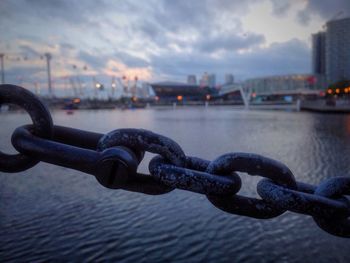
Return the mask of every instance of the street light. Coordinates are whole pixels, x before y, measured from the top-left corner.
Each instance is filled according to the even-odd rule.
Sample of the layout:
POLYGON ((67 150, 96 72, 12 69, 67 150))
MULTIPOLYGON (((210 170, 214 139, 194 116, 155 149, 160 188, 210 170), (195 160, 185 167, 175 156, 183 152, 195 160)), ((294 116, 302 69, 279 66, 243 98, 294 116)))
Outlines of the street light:
POLYGON ((1 66, 1 84, 5 84, 5 80, 4 69, 4 54, 2 53, 0 54, 1 66))
POLYGON ((52 89, 51 78, 50 61, 52 58, 51 54, 49 53, 45 53, 44 56, 46 57, 47 67, 48 83, 49 95, 52 96, 53 94, 52 89))

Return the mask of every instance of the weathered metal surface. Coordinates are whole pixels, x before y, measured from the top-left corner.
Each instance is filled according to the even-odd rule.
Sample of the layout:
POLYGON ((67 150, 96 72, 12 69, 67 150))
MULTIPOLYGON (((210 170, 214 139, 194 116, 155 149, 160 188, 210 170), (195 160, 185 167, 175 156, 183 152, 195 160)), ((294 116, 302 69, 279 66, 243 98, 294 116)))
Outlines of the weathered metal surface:
POLYGON ((28 125, 17 128, 12 136, 12 144, 21 153, 17 155, 8 155, 0 152, 0 171, 7 172, 15 172, 22 171, 31 167, 40 161, 74 169, 94 175, 99 183, 108 188, 120 189, 154 195, 165 194, 177 188, 207 195, 210 202, 220 209, 229 213, 262 219, 273 218, 288 210, 294 212, 313 216, 319 227, 333 235, 350 238, 350 203, 346 196, 350 194, 350 177, 335 177, 321 182, 319 186, 315 186, 296 181, 292 173, 287 166, 277 161, 260 155, 245 153, 230 153, 223 155, 212 161, 186 156, 180 146, 169 138, 143 129, 121 129, 113 131, 105 135, 59 126, 53 126, 50 114, 43 104, 30 92, 20 87, 11 85, 0 85, 0 103, 13 103, 25 109, 30 115, 33 121, 33 125, 28 125), (258 182, 257 191, 262 199, 241 196, 237 194, 241 187, 241 180, 236 172, 241 172, 266 177, 258 182), (137 168, 143 157, 145 151, 160 154, 152 159, 149 165, 150 174, 143 174, 137 173, 137 168))
POLYGON ((172 163, 178 166, 184 167, 186 163, 186 157, 182 149, 176 142, 171 139, 144 129, 119 129, 111 132, 103 136, 99 142, 97 149, 99 150, 103 150, 110 147, 117 146, 125 146, 134 149, 160 154, 172 163))
POLYGON ((343 215, 347 213, 349 207, 343 202, 338 201, 323 197, 319 195, 301 192, 299 189, 294 190, 280 185, 273 181, 268 179, 264 179, 259 182, 257 189, 259 194, 263 199, 279 208, 299 213, 315 216, 327 217, 328 218, 332 216, 343 215))
MULTIPOLYGON (((6 103, 13 104, 22 108, 29 114, 32 120, 34 125, 33 129, 33 133, 43 138, 52 138, 52 130, 53 124, 52 119, 50 113, 44 104, 33 94, 29 91, 25 89, 18 86, 8 84, 0 85, 0 105, 6 103)), ((16 154, 12 155, 4 153, 0 151, 0 171, 5 172, 18 172, 26 170, 32 167, 38 163, 39 161, 22 154, 16 154)))
POLYGON ((81 171, 95 176, 99 183, 106 187, 114 189, 121 188, 130 180, 129 175, 135 174, 139 163, 135 155, 129 150, 122 147, 115 147, 109 148, 102 152, 98 152, 93 150, 81 148, 67 144, 41 138, 36 136, 31 133, 33 126, 31 125, 26 125, 16 129, 13 134, 13 145, 19 152, 37 160, 81 171))
POLYGON ((329 217, 315 216, 314 219, 318 226, 329 233, 338 236, 350 238, 350 201, 343 195, 350 195, 350 177, 334 177, 324 181, 317 187, 315 191, 315 195, 321 196, 338 200, 342 200, 347 206, 347 212, 341 216, 335 217, 329 217))
MULTIPOLYGON (((207 169, 207 173, 212 173, 225 175, 230 174, 235 171, 244 172, 250 175, 258 175, 275 180, 291 188, 296 188, 296 183, 293 174, 286 166, 276 161, 256 154, 242 153, 229 153, 219 157, 210 163, 207 169)), ((236 195, 223 198, 220 198, 216 196, 208 196, 209 201, 226 212, 264 219, 275 217, 285 212, 286 209, 278 207, 272 203, 260 199, 236 195)))
POLYGON ((241 185, 241 181, 239 177, 235 174, 230 175, 226 176, 219 176, 212 174, 192 169, 194 167, 189 167, 185 168, 176 166, 169 163, 163 158, 160 156, 156 156, 150 161, 149 168, 151 175, 166 185, 171 187, 190 191, 205 194, 224 195, 235 194, 239 190, 241 185))

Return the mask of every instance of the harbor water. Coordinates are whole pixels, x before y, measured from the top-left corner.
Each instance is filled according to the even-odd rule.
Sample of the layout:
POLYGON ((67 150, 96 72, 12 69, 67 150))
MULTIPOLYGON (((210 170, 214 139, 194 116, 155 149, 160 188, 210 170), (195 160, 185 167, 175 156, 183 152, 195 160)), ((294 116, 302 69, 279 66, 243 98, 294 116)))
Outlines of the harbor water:
MULTIPOLYGON (((99 185, 93 176, 44 163, 40 163, 32 169, 16 174, 0 173, 0 261, 37 262, 59 261, 128 262, 350 262, 350 240, 333 236, 319 229, 311 217, 288 212, 274 219, 262 220, 228 214, 214 207, 205 196, 180 190, 176 190, 164 195, 152 196, 120 190, 110 190, 99 185)), ((249 152, 261 154, 285 163, 292 171, 298 181, 314 184, 334 176, 350 176, 350 115, 340 115, 298 112, 235 110, 228 107, 177 107, 160 109, 77 111, 69 116, 63 111, 52 111, 55 124, 105 133, 115 129, 128 127, 148 129, 172 138, 181 145, 186 154, 211 160, 227 152, 249 152)), ((1 122, 0 137, 0 150, 8 152, 14 152, 10 143, 11 133, 17 126, 30 123, 29 115, 18 112, 1 112, 0 117, 1 122)), ((240 173, 243 186, 239 194, 257 197, 256 185, 260 178, 240 173)), ((146 174, 148 161, 154 156, 147 153, 139 169, 146 174)))

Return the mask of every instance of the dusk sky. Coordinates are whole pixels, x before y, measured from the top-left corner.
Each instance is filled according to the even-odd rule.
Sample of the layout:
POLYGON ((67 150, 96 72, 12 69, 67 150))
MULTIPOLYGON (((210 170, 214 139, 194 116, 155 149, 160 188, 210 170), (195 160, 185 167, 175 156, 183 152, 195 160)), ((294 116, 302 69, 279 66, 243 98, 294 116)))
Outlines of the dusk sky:
POLYGON ((52 53, 52 73, 55 85, 60 87, 63 78, 78 73, 84 78, 95 76, 102 81, 110 81, 112 76, 120 77, 124 75, 133 78, 137 76, 140 80, 149 81, 172 80, 184 82, 188 74, 201 75, 205 72, 216 74, 219 81, 223 79, 224 73, 231 73, 239 80, 260 76, 295 73, 309 73, 311 69, 311 34, 320 31, 325 22, 335 16, 339 18, 349 16, 350 12, 350 4, 349 0, 222 0, 198 0, 94 1, 0 0, 0 53, 5 53, 6 82, 27 85, 36 82, 44 83, 46 79, 45 62, 39 57, 46 52, 52 53))

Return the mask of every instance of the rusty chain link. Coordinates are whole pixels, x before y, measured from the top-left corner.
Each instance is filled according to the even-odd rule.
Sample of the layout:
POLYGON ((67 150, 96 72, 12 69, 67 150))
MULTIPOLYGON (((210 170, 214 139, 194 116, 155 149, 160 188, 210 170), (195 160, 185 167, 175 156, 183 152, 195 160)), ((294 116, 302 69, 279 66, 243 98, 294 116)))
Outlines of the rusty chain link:
POLYGON ((343 237, 350 238, 350 203, 347 197, 350 193, 350 177, 334 177, 323 181, 317 186, 297 182, 288 167, 277 161, 257 154, 239 153, 230 153, 223 155, 212 161, 186 156, 180 146, 170 138, 142 129, 121 129, 115 130, 105 135, 71 128, 53 125, 50 113, 40 100, 22 87, 7 85, 0 85, 0 103, 11 103, 26 109, 34 124, 19 127, 14 132, 11 139, 13 145, 20 154, 10 155, 0 152, 0 171, 9 173, 27 170, 41 161, 73 169, 94 175, 99 183, 106 187, 114 189, 121 189, 153 195, 165 194, 175 189, 180 189, 205 194, 210 202, 218 208, 229 213, 262 219, 277 217, 287 211, 295 212, 312 216, 319 227, 331 234, 343 237), (257 192, 261 199, 242 196, 237 194, 241 187, 241 180, 237 172, 264 177, 257 185, 257 192), (149 152, 157 154, 149 163, 150 174, 142 174, 137 172, 138 166, 142 160, 145 152, 149 152))

